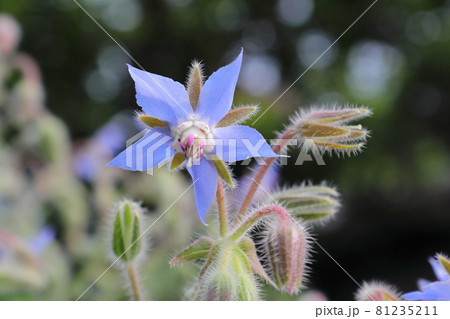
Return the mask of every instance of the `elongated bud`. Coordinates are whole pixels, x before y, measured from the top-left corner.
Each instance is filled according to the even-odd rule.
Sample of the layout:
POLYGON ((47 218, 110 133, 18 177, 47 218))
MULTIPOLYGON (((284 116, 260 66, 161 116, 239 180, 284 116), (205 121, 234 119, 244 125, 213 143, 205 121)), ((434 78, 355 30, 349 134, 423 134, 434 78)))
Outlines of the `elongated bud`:
POLYGON ((397 301, 402 300, 397 290, 393 287, 387 284, 380 282, 372 281, 374 282, 364 282, 361 288, 356 292, 355 296, 355 300, 360 301, 397 301))
POLYGON ((224 242, 218 243, 216 247, 214 261, 207 270, 204 276, 201 291, 201 298, 205 300, 227 301, 238 300, 258 300, 258 292, 256 282, 250 264, 246 255, 237 244, 231 241, 225 240, 224 242))
POLYGON ((268 228, 264 236, 264 251, 267 257, 269 272, 278 289, 291 295, 298 293, 305 278, 305 268, 307 261, 309 246, 307 240, 307 235, 303 227, 298 225, 292 221, 290 217, 280 218, 279 217, 268 223, 268 228))
POLYGON ((338 199, 339 193, 331 187, 325 185, 311 186, 301 185, 277 192, 272 196, 281 201, 290 211, 291 215, 298 217, 306 221, 325 221, 330 219, 338 210, 340 203, 338 199))
POLYGON ((360 151, 364 145, 368 134, 367 130, 363 129, 361 125, 346 125, 351 121, 368 116, 372 113, 368 108, 358 108, 350 107, 338 108, 320 107, 318 108, 311 108, 310 110, 301 112, 292 120, 293 126, 299 137, 301 142, 308 141, 312 141, 314 145, 320 149, 330 151, 334 151, 338 153, 350 153, 360 151))
POLYGON ((187 85, 187 89, 189 100, 194 111, 197 106, 200 94, 203 83, 203 77, 202 66, 199 62, 195 61, 191 65, 188 77, 187 85))
POLYGON ((112 245, 115 256, 124 262, 128 263, 134 261, 143 251, 144 239, 142 235, 142 229, 141 229, 143 213, 141 206, 137 203, 129 200, 123 200, 116 206, 112 233, 113 231, 112 245))

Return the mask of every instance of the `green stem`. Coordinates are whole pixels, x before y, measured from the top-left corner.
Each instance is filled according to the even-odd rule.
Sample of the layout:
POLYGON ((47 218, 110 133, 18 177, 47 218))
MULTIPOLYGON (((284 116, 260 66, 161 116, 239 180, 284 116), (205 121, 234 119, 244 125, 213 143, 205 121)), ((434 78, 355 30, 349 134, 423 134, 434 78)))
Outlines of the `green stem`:
POLYGON ((226 207, 225 196, 222 182, 219 177, 218 181, 217 192, 218 214, 219 212, 220 233, 221 237, 225 237, 227 233, 228 224, 227 215, 227 211, 226 207))
MULTIPOLYGON (((235 222, 239 222, 245 214, 250 206, 254 196, 257 190, 260 185, 262 180, 269 169, 276 159, 277 158, 266 158, 265 163, 258 171, 250 188, 235 218, 235 222)), ((287 144, 289 140, 295 136, 297 128, 293 126, 286 130, 276 144, 272 148, 276 154, 280 154, 282 150, 287 144)))
POLYGON ((291 218, 282 206, 276 205, 270 205, 265 207, 255 212, 240 224, 234 232, 230 235, 230 239, 234 241, 238 240, 242 236, 262 218, 270 214, 276 214, 280 219, 291 218))
POLYGON ((134 298, 137 301, 141 301, 142 299, 142 295, 140 290, 138 277, 137 272, 133 264, 130 264, 128 267, 128 274, 130 279, 131 287, 133 292, 134 298))

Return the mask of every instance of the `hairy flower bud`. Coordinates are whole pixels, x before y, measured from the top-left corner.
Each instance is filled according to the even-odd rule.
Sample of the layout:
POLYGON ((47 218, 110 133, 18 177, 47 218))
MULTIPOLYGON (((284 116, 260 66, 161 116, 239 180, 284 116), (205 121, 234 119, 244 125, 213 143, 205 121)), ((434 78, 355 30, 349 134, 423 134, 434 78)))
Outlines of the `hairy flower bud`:
POLYGON ((303 220, 308 221, 325 221, 331 218, 337 211, 340 206, 340 203, 338 199, 339 193, 333 188, 325 185, 311 186, 301 185, 280 191, 274 194, 273 197, 279 200, 289 209, 291 214, 295 217, 299 217, 303 220))
POLYGON ((305 278, 305 267, 307 262, 309 245, 307 239, 307 234, 303 228, 292 221, 288 215, 283 218, 279 217, 268 223, 268 228, 263 238, 263 248, 267 258, 268 272, 278 288, 283 292, 287 292, 291 295, 298 293, 305 278))
POLYGON ((393 287, 387 284, 380 282, 372 281, 374 282, 364 282, 361 288, 356 292, 355 296, 355 300, 360 301, 397 301, 402 300, 397 290, 393 287))
POLYGON ((143 212, 141 207, 138 203, 128 200, 123 200, 116 206, 112 233, 113 231, 112 245, 115 256, 124 262, 131 262, 139 256, 143 250, 142 247, 144 244, 142 229, 141 228, 143 212))
POLYGON ((206 300, 227 301, 234 300, 258 300, 258 292, 256 282, 248 259, 246 255, 237 244, 232 241, 226 240, 216 245, 214 260, 208 268, 204 276, 201 287, 200 298, 206 300))
POLYGON ((297 132, 301 142, 310 141, 317 147, 324 150, 340 153, 344 152, 348 153, 360 151, 364 145, 368 134, 367 130, 363 129, 361 125, 346 125, 350 121, 368 116, 372 113, 368 108, 357 108, 351 107, 337 108, 335 107, 331 108, 321 107, 319 108, 312 108, 307 111, 302 111, 292 120, 293 126, 297 132))

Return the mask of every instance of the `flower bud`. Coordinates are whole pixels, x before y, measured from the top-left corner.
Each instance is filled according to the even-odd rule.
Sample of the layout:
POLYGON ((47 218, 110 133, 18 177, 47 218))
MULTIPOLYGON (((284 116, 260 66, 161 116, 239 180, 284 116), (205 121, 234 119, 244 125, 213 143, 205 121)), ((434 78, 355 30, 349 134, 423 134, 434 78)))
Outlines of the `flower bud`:
POLYGON ((304 229, 300 226, 293 222, 289 216, 285 216, 284 218, 278 217, 271 222, 268 222, 268 228, 263 238, 263 246, 267 259, 269 272, 278 289, 291 295, 298 293, 305 278, 305 268, 307 261, 309 245, 307 241, 307 235, 304 229))
POLYGON ((372 281, 374 282, 364 282, 361 288, 356 292, 355 296, 355 300, 360 301, 397 301, 402 300, 399 293, 395 288, 382 282, 378 282, 372 281))
POLYGON ((141 207, 138 203, 128 200, 122 200, 117 206, 115 210, 115 214, 113 228, 113 240, 112 245, 115 256, 124 262, 131 262, 136 259, 143 250, 142 248, 144 240, 141 227, 142 221, 141 223, 143 212, 141 207))
POLYGON ((211 279, 209 288, 206 293, 206 300, 213 301, 230 301, 235 299, 235 293, 234 280, 229 273, 223 272, 217 272, 211 279))
POLYGON ((301 142, 307 141, 312 141, 316 147, 323 150, 348 153, 360 151, 364 145, 368 134, 367 130, 363 129, 361 125, 346 125, 350 121, 368 116, 372 113, 366 108, 357 108, 347 107, 339 109, 335 108, 328 109, 324 107, 319 108, 313 108, 307 111, 299 113, 292 122, 297 131, 300 138, 301 142))
POLYGON ((340 206, 340 203, 338 199, 339 193, 331 187, 325 185, 311 186, 300 185, 300 186, 293 187, 276 193, 274 197, 282 202, 290 211, 293 216, 306 221, 325 221, 331 218, 337 211, 340 206))
POLYGON ((258 292, 256 282, 250 264, 246 255, 237 244, 231 241, 226 240, 217 244, 215 251, 214 261, 207 270, 203 279, 201 297, 205 300, 227 301, 236 300, 258 300, 258 292))

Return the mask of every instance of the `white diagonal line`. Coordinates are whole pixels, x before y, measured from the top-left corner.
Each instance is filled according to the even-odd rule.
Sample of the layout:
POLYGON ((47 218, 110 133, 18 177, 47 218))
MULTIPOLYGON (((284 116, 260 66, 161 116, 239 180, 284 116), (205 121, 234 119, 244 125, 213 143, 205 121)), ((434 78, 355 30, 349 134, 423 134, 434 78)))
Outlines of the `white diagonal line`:
POLYGON ((252 124, 253 125, 270 109, 272 108, 274 104, 278 102, 284 95, 287 91, 288 91, 301 79, 305 73, 309 71, 322 57, 324 55, 340 40, 343 35, 344 35, 367 13, 378 0, 375 0, 352 24, 326 49, 316 60, 314 60, 312 64, 295 80, 277 99, 265 110, 264 111, 252 124))
MULTIPOLYGON (((193 116, 187 112, 178 102, 177 100, 173 98, 171 94, 166 91, 152 76, 152 75, 146 71, 136 59, 135 59, 124 49, 122 45, 118 44, 120 43, 114 39, 111 34, 107 32, 103 26, 82 6, 81 6, 77 0, 73 0, 88 17, 104 32, 108 35, 131 60, 144 71, 148 73, 145 74, 148 75, 153 82, 159 87, 160 87, 162 91, 166 93, 168 97, 172 99, 187 115, 190 119, 193 116)), ((146 85, 150 90, 150 88, 146 82, 144 80, 144 85, 146 85)))
MULTIPOLYGON (((371 294, 365 289, 363 287, 359 282, 355 279, 326 251, 323 247, 323 246, 318 243, 318 241, 308 234, 308 233, 290 214, 286 212, 291 219, 305 232, 305 234, 309 235, 309 238, 332 260, 335 264, 339 266, 344 273, 359 287, 368 294, 369 297, 374 301, 375 301, 371 294)), ((270 197, 275 201, 277 200, 267 191, 253 178, 252 178, 255 183, 270 197)))
POLYGON ((155 220, 150 226, 146 228, 144 232, 120 255, 103 273, 79 296, 76 300, 77 301, 85 295, 87 291, 89 291, 101 278, 107 271, 117 263, 120 259, 142 236, 144 236, 147 231, 171 208, 173 207, 173 206, 198 180, 198 177, 183 193, 179 195, 177 199, 155 220))

